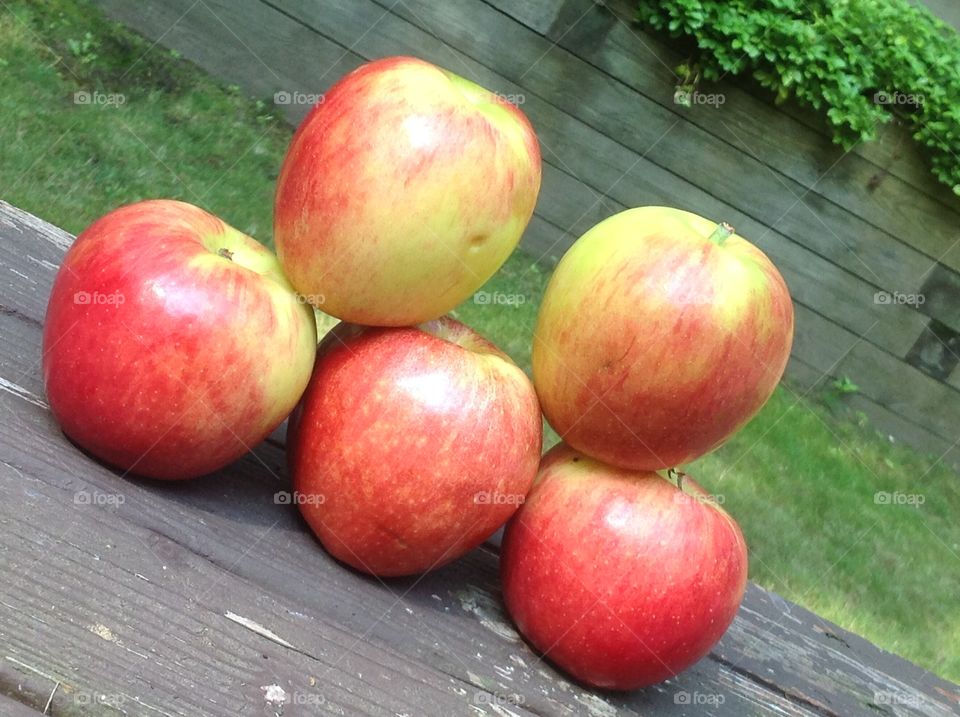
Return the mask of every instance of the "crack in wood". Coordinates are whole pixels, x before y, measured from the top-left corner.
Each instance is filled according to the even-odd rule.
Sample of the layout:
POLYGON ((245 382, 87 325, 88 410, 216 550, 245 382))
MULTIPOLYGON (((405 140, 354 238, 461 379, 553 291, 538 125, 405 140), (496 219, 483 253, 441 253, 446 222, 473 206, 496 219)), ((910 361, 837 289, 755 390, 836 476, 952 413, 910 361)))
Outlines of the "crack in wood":
POLYGON ((799 706, 812 710, 824 717, 845 717, 821 702, 794 689, 784 687, 745 668, 733 662, 714 653, 710 653, 709 658, 715 661, 729 670, 758 684, 799 706))
POLYGON ((10 307, 4 305, 0 305, 0 315, 12 317, 42 329, 42 322, 34 318, 23 313, 18 309, 10 307))

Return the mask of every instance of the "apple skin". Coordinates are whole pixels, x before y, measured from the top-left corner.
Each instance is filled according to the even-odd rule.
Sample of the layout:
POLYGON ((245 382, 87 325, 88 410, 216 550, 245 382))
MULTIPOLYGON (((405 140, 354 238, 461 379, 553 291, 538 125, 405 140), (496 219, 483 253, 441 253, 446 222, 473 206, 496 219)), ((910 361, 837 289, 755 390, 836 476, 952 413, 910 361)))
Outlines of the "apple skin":
POLYGON ((198 207, 177 201, 151 200, 122 207, 95 221, 71 246, 55 279, 47 308, 43 336, 43 377, 51 410, 67 436, 94 456, 126 472, 162 479, 185 479, 209 473, 237 459, 269 434, 292 411, 309 379, 316 348, 316 328, 312 308, 297 299, 276 258, 267 248, 198 207))
POLYGON ((657 470, 687 463, 716 448, 754 416, 773 393, 789 358, 793 332, 793 309, 788 289, 777 269, 759 249, 735 233, 721 242, 709 239, 719 225, 694 214, 666 207, 642 207, 618 213, 588 230, 561 259, 547 287, 539 313, 532 355, 534 381, 547 420, 566 443, 599 460, 628 469, 657 470))
POLYGON ((527 501, 507 525, 501 548, 501 574, 505 606, 520 631, 535 648, 576 679, 594 687, 625 690, 651 685, 676 675, 706 655, 732 622, 745 591, 748 565, 746 545, 738 525, 689 477, 682 478, 683 491, 657 473, 614 468, 592 459, 562 443, 546 454, 527 501))
POLYGON ((282 167, 276 191, 274 233, 279 256, 289 278, 298 291, 331 315, 349 322, 381 326, 412 325, 441 317, 470 296, 500 267, 515 248, 532 215, 542 178, 538 139, 525 115, 502 97, 421 59, 393 57, 370 62, 343 77, 308 114, 293 138, 282 167))
POLYGON ((297 505, 314 533, 333 556, 359 570, 381 576, 409 575, 434 569, 468 552, 489 537, 517 510, 536 476, 541 450, 542 419, 533 386, 525 374, 506 355, 467 326, 446 317, 420 327, 376 328, 341 323, 322 341, 312 379, 290 423, 287 442, 289 464, 297 505))

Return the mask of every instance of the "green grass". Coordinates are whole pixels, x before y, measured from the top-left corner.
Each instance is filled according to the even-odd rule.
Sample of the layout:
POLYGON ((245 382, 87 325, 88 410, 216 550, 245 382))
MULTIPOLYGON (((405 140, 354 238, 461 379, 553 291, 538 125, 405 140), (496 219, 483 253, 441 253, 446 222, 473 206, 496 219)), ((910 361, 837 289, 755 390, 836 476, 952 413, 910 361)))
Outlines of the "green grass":
MULTIPOLYGON (((83 0, 9 3, 12 12, 0 8, 0 197, 75 233, 115 206, 149 197, 175 197, 198 204, 269 244, 274 180, 291 130, 266 110, 265 106, 213 81, 195 68, 114 25, 104 23, 83 0), (120 107, 74 104, 75 91, 122 93, 127 101, 120 107)), ((887 440, 842 407, 842 397, 830 403, 801 399, 787 387, 780 388, 759 416, 724 447, 687 468, 740 521, 750 547, 752 579, 942 676, 960 682, 960 613, 955 609, 960 591, 960 497, 956 475, 933 460, 887 440), (874 500, 878 491, 923 495, 923 505, 883 505, 874 500)), ((467 301, 455 313, 499 344, 528 371, 535 312, 550 272, 518 252, 484 288, 492 302, 467 301)))
POLYGON ((147 198, 166 197, 192 202, 218 215, 232 225, 267 243, 271 241, 273 185, 291 130, 259 104, 217 83, 185 62, 176 62, 169 52, 115 26, 97 22, 97 12, 85 3, 44 0, 35 3, 15 2, 0 6, 0 134, 4 148, 0 172, 0 197, 76 234, 95 218, 120 205, 147 198), (77 92, 123 95, 123 104, 76 104, 77 92))

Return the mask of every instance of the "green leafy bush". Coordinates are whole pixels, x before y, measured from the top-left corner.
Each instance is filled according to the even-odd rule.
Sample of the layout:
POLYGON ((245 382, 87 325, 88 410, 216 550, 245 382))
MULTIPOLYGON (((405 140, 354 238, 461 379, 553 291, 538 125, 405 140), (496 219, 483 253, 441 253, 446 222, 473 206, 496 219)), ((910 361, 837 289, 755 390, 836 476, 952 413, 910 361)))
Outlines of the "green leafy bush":
POLYGON ((728 73, 749 75, 783 101, 792 96, 825 112, 836 141, 848 149, 860 140, 874 139, 879 125, 900 116, 928 153, 934 174, 960 196, 960 36, 927 10, 909 5, 906 0, 639 0, 638 20, 658 31, 694 39, 699 52, 692 65, 681 68, 681 75, 715 80, 728 73))

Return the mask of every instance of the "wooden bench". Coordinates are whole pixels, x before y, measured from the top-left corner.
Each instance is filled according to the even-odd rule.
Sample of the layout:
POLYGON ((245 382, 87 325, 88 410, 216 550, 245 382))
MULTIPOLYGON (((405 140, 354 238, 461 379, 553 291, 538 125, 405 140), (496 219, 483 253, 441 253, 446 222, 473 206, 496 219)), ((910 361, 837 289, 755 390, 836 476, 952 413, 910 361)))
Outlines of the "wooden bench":
POLYGON ((582 715, 852 716, 960 714, 960 688, 885 651, 758 586, 750 585, 735 623, 710 656, 666 684, 628 694, 599 693, 570 682, 520 640, 500 605, 495 540, 444 569, 418 578, 383 581, 353 572, 334 562, 311 536, 293 506, 276 503, 274 494, 288 489, 281 429, 241 461, 211 477, 178 485, 123 478, 85 455, 62 436, 45 403, 40 366, 42 322, 52 280, 72 236, 0 201, 0 524, 0 714, 15 717, 38 714, 217 715, 582 715))

